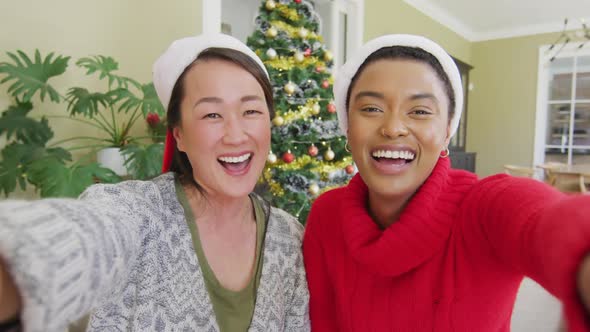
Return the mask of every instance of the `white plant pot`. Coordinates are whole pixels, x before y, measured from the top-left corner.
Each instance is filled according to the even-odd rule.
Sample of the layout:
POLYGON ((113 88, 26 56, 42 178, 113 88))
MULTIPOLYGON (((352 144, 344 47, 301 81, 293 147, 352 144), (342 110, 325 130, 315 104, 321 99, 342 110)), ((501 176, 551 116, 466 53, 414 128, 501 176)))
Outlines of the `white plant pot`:
POLYGON ((119 148, 114 147, 110 147, 101 150, 97 152, 97 162, 102 166, 110 169, 120 176, 124 176, 128 174, 128 171, 124 165, 125 159, 119 148))

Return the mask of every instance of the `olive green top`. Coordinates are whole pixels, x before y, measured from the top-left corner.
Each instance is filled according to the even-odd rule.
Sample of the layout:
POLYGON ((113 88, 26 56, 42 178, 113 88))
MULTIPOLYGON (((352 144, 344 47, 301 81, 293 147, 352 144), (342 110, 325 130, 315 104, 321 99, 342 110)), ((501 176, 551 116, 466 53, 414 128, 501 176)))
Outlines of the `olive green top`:
POLYGON ((223 287, 217 279, 208 262, 202 247, 194 215, 182 186, 177 178, 175 182, 177 196, 185 212, 185 218, 191 233, 194 247, 204 279, 205 285, 207 289, 219 327, 221 332, 232 332, 247 331, 250 325, 254 311, 257 291, 260 279, 262 268, 262 259, 261 255, 266 228, 265 221, 265 214, 260 202, 254 195, 249 195, 255 211, 256 229, 256 245, 254 274, 247 285, 241 290, 237 291, 229 290, 223 287))

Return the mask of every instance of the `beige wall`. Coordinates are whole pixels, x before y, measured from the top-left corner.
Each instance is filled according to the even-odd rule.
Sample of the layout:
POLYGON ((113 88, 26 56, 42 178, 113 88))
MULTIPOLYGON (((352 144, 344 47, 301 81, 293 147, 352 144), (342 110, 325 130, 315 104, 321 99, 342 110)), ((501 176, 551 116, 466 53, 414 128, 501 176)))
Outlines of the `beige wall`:
POLYGON ((471 73, 471 81, 474 85, 474 89, 470 91, 467 138, 467 151, 477 152, 477 173, 482 176, 502 172, 503 164, 512 164, 531 166, 533 161, 537 89, 538 54, 540 45, 550 44, 556 39, 558 34, 553 33, 472 43, 472 63, 475 68, 471 73))
POLYGON ((407 4, 401 0, 365 0, 365 24, 364 37, 365 41, 385 34, 398 33, 419 34, 435 41, 445 48, 450 54, 467 63, 471 63, 471 43, 454 32, 407 4))
MULTIPOLYGON (((143 83, 151 81, 151 65, 157 57, 174 39, 200 33, 202 24, 201 0, 175 0, 170 2, 155 0, 113 0, 91 1, 68 0, 52 1, 20 0, 4 4, 0 13, 0 31, 3 31, 0 52, 0 61, 7 61, 6 51, 13 52, 19 48, 30 55, 37 48, 45 55, 51 51, 72 57, 69 68, 75 67, 75 61, 80 57, 100 54, 114 57, 119 63, 119 70, 122 75, 133 77, 143 83)), ((81 70, 76 69, 56 80, 50 81, 64 96, 68 88, 75 85, 97 88, 97 84, 86 78, 81 70)), ((69 121, 50 120, 57 139, 80 135, 97 135, 97 132, 69 121)), ((36 110, 37 115, 42 113, 65 115, 65 110, 52 105, 45 105, 42 110, 36 110)), ((0 110, 4 110, 10 102, 5 92, 9 85, 0 85, 0 110)))

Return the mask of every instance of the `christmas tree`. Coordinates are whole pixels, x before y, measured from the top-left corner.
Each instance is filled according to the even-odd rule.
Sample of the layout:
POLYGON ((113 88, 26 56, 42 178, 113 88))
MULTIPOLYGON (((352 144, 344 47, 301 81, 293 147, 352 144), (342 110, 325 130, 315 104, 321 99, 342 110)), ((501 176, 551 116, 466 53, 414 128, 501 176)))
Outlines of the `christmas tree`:
POLYGON ((323 44, 319 29, 321 22, 311 2, 304 0, 269 0, 263 2, 256 20, 256 29, 246 42, 262 59, 269 73, 274 92, 276 114, 272 122, 272 145, 267 164, 261 180, 264 187, 261 194, 273 204, 296 216, 304 224, 313 201, 320 194, 326 191, 346 184, 354 171, 350 155, 345 148, 346 139, 339 130, 332 92, 333 78, 331 72, 333 64, 333 55, 323 44))

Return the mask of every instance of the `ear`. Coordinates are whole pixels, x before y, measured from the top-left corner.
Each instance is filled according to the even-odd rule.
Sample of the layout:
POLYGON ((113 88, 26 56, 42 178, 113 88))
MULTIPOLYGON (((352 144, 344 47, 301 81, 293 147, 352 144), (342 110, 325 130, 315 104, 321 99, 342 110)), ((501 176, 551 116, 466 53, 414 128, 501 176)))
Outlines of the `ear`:
POLYGON ((446 131, 446 136, 444 142, 444 146, 447 147, 448 147, 450 142, 451 136, 451 125, 450 122, 447 126, 446 131))
POLYGON ((183 136, 184 136, 180 127, 178 126, 176 127, 174 127, 172 132, 175 140, 176 141, 177 149, 182 152, 186 152, 185 149, 183 138, 183 136))

